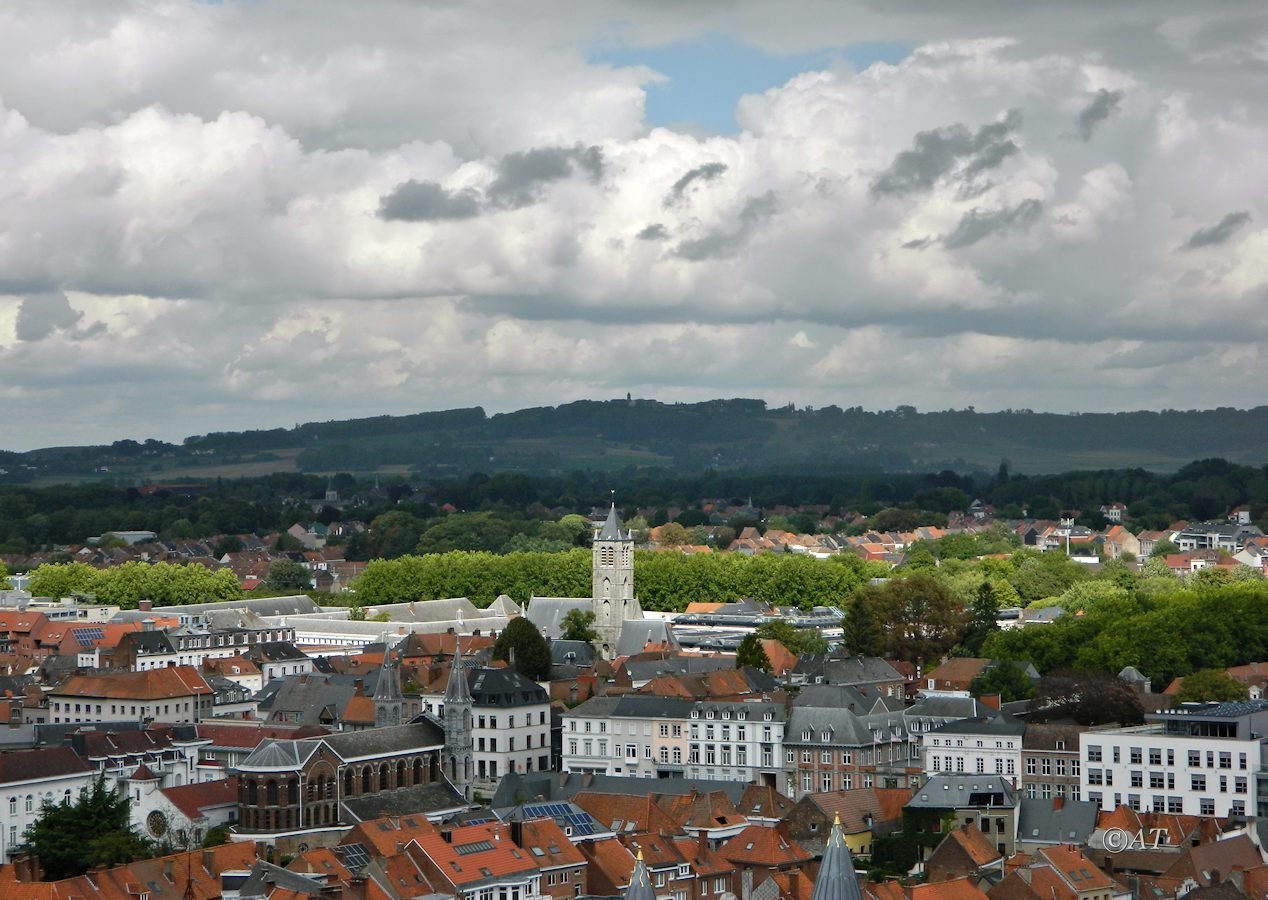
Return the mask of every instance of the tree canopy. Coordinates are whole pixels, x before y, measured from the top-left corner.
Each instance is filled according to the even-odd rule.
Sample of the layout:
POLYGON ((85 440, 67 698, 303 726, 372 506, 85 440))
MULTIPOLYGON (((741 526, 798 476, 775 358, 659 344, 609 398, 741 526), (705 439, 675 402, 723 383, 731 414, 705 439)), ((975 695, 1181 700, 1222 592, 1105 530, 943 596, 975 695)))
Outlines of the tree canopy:
POLYGON ((312 574, 304 565, 288 558, 279 558, 270 562, 267 574, 266 585, 270 590, 280 592, 303 592, 312 589, 312 574))
POLYGON ((549 646, 536 627, 525 618, 519 617, 510 620, 495 642, 493 648, 493 659, 506 661, 511 668, 533 681, 549 681, 551 667, 549 646))
POLYGON ((744 637, 737 648, 736 659, 736 668, 752 667, 770 673, 772 665, 762 644, 762 639, 755 634, 749 634, 744 637))
POLYGON ((130 821, 130 805, 127 797, 106 786, 104 776, 100 776, 71 803, 44 802, 38 817, 26 833, 26 848, 38 857, 46 879, 51 881, 78 876, 94 866, 113 866, 152 855, 152 846, 135 831, 130 821))
POLYGON ((1230 677, 1224 671, 1208 668, 1196 671, 1184 677, 1181 687, 1175 698, 1180 702, 1197 702, 1218 701, 1223 702, 1243 700, 1248 696, 1246 687, 1230 677))
POLYGON ((598 633, 593 627, 596 617, 592 610, 573 609, 568 611, 563 617, 561 639, 566 640, 593 643, 598 640, 598 633))

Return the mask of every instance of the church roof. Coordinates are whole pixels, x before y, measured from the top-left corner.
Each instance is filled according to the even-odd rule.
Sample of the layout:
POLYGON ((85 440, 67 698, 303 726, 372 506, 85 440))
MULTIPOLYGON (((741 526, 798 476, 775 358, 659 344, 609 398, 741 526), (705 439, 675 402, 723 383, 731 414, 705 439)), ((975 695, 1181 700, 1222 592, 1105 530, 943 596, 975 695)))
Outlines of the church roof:
POLYGON ((823 853, 822 861, 815 881, 811 900, 862 900, 861 893, 849 850, 845 843, 842 828, 838 817, 834 824, 823 853))
POLYGON ((606 520, 595 539, 602 541, 623 541, 629 539, 628 533, 623 531, 622 524, 613 502, 606 520))
POLYGON ((402 695, 397 668, 391 665, 389 661, 389 653, 385 652, 384 659, 374 690, 373 701, 387 703, 402 701, 402 695))

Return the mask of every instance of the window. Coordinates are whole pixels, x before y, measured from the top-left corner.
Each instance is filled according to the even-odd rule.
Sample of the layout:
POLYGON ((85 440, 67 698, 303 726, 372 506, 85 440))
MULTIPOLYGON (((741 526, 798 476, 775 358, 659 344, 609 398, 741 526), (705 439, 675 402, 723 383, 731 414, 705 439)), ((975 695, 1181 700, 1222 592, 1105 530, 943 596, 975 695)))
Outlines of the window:
POLYGON ((1201 763, 1201 755, 1200 751, 1194 750, 1190 750, 1188 753, 1188 765, 1192 768, 1200 767, 1201 763))
POLYGON ((1219 752, 1219 769, 1232 769, 1231 753, 1227 752, 1219 752))
POLYGON ((1183 812, 1183 803, 1181 797, 1169 796, 1167 799, 1167 811, 1170 813, 1174 813, 1178 814, 1183 812))
POLYGON ((1048 776, 1051 775, 1051 760, 1046 757, 1041 760, 1041 771, 1044 776, 1048 776))
POLYGON ((1151 748, 1149 751, 1149 764, 1152 766, 1158 766, 1162 764, 1162 753, 1161 749, 1151 748))
POLYGON ((1160 789, 1164 787, 1165 781, 1163 775, 1164 773, 1151 771, 1149 774, 1149 786, 1154 789, 1160 789))
POLYGON ((803 792, 808 792, 812 791, 812 774, 808 772, 803 772, 802 777, 802 788, 803 792))
POLYGON ((831 751, 827 750, 822 750, 820 756, 821 765, 822 764, 826 765, 832 763, 832 755, 831 751))
POLYGON ((802 763, 806 764, 810 764, 812 761, 812 751, 808 750, 803 750, 801 755, 801 759, 802 763))
POLYGON ((1209 816, 1213 816, 1215 813, 1215 802, 1213 798, 1201 798, 1199 801, 1199 809, 1200 815, 1209 816))
POLYGON ((1088 783, 1094 785, 1101 785, 1103 781, 1102 769, 1098 768, 1088 768, 1088 783))
POLYGON ((1088 750, 1088 762, 1102 762, 1102 747, 1098 745, 1089 745, 1088 750))
POLYGON ((1140 770, 1131 770, 1129 774, 1130 782, 1130 787, 1143 787, 1143 772, 1140 770))
POLYGON ((1025 773, 1032 776, 1037 774, 1036 758, 1030 757, 1025 760, 1025 773))
POLYGON ((789 749, 786 752, 786 757, 787 763, 792 764, 796 763, 796 751, 789 749))
POLYGON ((821 790, 824 792, 830 792, 832 789, 832 773, 823 773, 821 777, 821 790))
POLYGON ((1131 747, 1129 751, 1129 760, 1131 764, 1136 765, 1142 764, 1143 754, 1141 747, 1131 747))
POLYGON ((659 735, 662 737, 669 737, 669 727, 668 723, 661 723, 659 726, 659 735))
POLYGON ((1205 775, 1199 774, 1191 774, 1190 783, 1190 789, 1196 791, 1204 791, 1206 788, 1206 779, 1205 775))

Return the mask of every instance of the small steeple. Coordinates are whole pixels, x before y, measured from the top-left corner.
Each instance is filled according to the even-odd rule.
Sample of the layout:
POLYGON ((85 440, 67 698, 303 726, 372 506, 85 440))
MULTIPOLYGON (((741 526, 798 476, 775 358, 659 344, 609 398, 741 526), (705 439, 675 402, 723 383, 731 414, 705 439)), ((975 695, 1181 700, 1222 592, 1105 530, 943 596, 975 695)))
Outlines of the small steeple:
POLYGON ((463 659, 460 639, 456 639, 456 649, 444 696, 446 708, 453 702, 470 704, 472 700, 463 668, 463 659))
POLYGON ((384 657, 376 683, 373 698, 376 715, 376 726, 398 725, 402 723, 403 698, 399 675, 399 668, 391 664, 391 652, 385 648, 384 657))
POLYGON ((832 830, 826 844, 822 860, 811 896, 811 900, 863 900, 855 871, 851 854, 845 842, 839 814, 834 819, 832 830))
POLYGON ((629 885, 624 895, 624 900, 656 900, 656 894, 644 861, 641 847, 637 852, 635 865, 629 885))

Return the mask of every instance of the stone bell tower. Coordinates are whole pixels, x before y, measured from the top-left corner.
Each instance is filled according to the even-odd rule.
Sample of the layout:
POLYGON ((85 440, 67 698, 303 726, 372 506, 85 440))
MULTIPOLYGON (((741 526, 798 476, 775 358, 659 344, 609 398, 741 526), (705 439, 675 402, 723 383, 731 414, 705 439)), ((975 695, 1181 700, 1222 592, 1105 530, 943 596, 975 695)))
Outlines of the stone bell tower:
POLYGON ((594 627, 599 636, 600 649, 605 658, 611 658, 614 654, 623 621, 643 618, 641 607, 634 595, 633 568, 633 537, 631 531, 625 530, 613 503, 605 523, 595 534, 592 552, 592 607, 595 617, 594 627))

